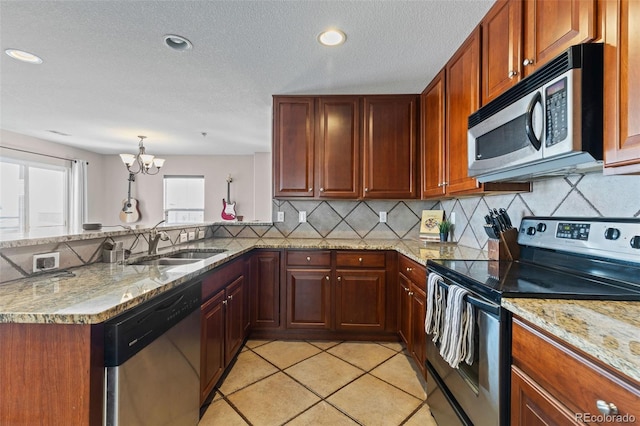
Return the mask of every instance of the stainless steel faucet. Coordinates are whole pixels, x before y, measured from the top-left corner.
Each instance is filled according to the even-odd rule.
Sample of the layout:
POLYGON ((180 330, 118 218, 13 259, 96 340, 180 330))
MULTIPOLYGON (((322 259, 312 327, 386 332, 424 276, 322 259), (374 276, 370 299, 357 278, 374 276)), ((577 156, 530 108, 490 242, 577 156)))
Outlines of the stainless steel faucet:
POLYGON ((166 220, 163 219, 151 228, 149 235, 149 239, 148 243, 149 245, 148 250, 148 254, 157 254, 157 247, 160 240, 165 241, 169 240, 168 234, 164 231, 158 232, 156 228, 166 220))

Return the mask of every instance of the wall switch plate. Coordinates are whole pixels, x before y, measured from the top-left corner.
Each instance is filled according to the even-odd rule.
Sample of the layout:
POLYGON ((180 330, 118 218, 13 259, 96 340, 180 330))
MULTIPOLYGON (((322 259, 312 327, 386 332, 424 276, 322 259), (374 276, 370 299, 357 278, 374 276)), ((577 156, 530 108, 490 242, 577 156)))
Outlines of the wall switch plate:
POLYGON ((379 222, 382 223, 386 223, 387 221, 387 212, 383 211, 379 212, 379 222))
POLYGON ((195 231, 192 231, 188 232, 188 240, 194 240, 195 238, 195 231))
POLYGON ((179 234, 179 239, 180 243, 183 243, 188 241, 188 237, 187 233, 183 233, 185 232, 179 234))
POLYGON ((285 218, 285 212, 281 211, 278 211, 277 214, 277 222, 284 222, 285 218))
POLYGON ((52 253, 39 254, 33 255, 33 272, 37 272, 42 271, 55 269, 59 268, 59 252, 50 252, 52 253))
POLYGON ((299 214, 299 222, 302 223, 307 221, 306 212, 307 211, 300 211, 299 214))
POLYGON ((204 239, 206 234, 206 231, 204 230, 198 230, 198 239, 204 239))

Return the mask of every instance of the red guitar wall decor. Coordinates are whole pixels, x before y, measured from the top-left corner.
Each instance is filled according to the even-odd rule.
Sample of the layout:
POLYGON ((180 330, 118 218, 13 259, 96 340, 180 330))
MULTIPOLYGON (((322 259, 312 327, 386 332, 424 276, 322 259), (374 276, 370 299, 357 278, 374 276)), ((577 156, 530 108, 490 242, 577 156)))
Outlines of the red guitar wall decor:
POLYGON ((228 192, 226 201, 223 197, 222 203, 223 201, 223 209, 221 215, 223 220, 236 220, 236 211, 235 209, 236 203, 231 203, 230 196, 230 185, 233 180, 230 174, 229 174, 226 180, 228 189, 227 187, 228 192))

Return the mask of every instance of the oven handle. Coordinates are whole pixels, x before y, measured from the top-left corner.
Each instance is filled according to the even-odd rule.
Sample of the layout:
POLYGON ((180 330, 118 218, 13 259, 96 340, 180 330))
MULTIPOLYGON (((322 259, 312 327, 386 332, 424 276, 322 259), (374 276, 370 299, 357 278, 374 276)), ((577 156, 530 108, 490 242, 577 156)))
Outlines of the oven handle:
MULTIPOLYGON (((470 294, 465 294, 464 298, 467 302, 476 307, 480 310, 494 315, 498 317, 500 316, 500 306, 492 303, 481 300, 475 297, 470 294)), ((438 281, 439 286, 443 288, 448 291, 449 286, 443 280, 438 281)))

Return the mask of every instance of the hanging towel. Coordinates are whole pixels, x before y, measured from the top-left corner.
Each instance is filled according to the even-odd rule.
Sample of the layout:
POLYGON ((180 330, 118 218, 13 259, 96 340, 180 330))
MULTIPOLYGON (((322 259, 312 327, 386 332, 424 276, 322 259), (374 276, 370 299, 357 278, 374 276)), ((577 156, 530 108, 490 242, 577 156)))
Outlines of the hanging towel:
POLYGON ((470 365, 473 361, 473 340, 475 323, 473 306, 463 300, 468 291, 456 285, 449 285, 440 348, 440 354, 447 363, 453 368, 458 368, 460 362, 463 361, 470 365))
POLYGON ((442 277, 436 273, 431 272, 428 277, 426 306, 425 331, 428 334, 433 334, 433 341, 436 342, 438 340, 441 328, 444 302, 444 296, 443 291, 437 283, 442 280, 442 277))

